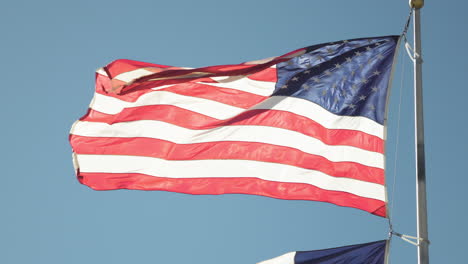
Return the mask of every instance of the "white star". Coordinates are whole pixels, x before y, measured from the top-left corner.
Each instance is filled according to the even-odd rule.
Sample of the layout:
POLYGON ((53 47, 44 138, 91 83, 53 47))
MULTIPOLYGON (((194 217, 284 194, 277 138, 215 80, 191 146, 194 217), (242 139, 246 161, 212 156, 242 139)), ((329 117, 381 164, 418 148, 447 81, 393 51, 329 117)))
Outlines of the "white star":
POLYGON ((331 75, 332 73, 328 70, 327 70, 323 73, 326 75, 331 75))
POLYGON ((351 62, 352 61, 351 58, 347 57, 349 58, 346 58, 347 63, 348 62, 351 62))
POLYGON ((335 63, 335 67, 338 69, 342 67, 338 62, 336 65, 335 63))
POLYGON ((343 43, 348 43, 349 41, 348 40, 344 40, 343 43))
POLYGON ((283 89, 285 89, 289 86, 285 85, 284 85, 280 88, 283 89))
POLYGON ((375 46, 380 46, 381 44, 382 43, 379 42, 375 43, 375 46))
POLYGON ((364 78, 361 80, 361 82, 366 84, 367 82, 368 84, 368 80, 364 78))
POLYGON ((312 79, 313 81, 318 83, 319 81, 320 83, 320 79, 317 77, 313 77, 312 79))
POLYGON ((348 107, 352 109, 355 109, 356 107, 356 105, 352 104, 351 103, 348 107))
POLYGON ((359 95, 359 100, 363 100, 362 101, 366 99, 366 96, 362 95, 360 97, 359 95))
POLYGON ((368 107, 372 110, 375 110, 375 107, 372 105, 371 105, 368 107))
POLYGON ((358 88, 356 84, 354 84, 350 87, 354 90, 356 90, 358 88))
POLYGON ((325 90, 324 91, 323 89, 322 94, 324 97, 327 93, 327 91, 325 90))
POLYGON ((311 87, 309 85, 305 84, 304 83, 303 87, 306 91, 307 90, 311 87))
POLYGON ((382 59, 385 57, 381 54, 378 54, 377 57, 377 59, 382 59))
POLYGON ((367 51, 370 51, 371 49, 368 45, 366 48, 367 51))
POLYGON ((298 81, 300 79, 297 77, 293 77, 292 80, 294 81, 298 81))
POLYGON ((333 53, 334 52, 333 49, 332 49, 328 47, 327 49, 326 49, 329 54, 333 53))
POLYGON ((380 75, 381 72, 377 70, 372 73, 375 75, 380 75))
POLYGON ((360 56, 361 54, 361 52, 357 51, 355 53, 356 56, 360 56))
POLYGON ((379 89, 375 86, 374 86, 371 88, 373 92, 377 92, 378 90, 379 89))
POLYGON ((305 74, 309 74, 310 72, 310 70, 308 70, 304 71, 305 74))

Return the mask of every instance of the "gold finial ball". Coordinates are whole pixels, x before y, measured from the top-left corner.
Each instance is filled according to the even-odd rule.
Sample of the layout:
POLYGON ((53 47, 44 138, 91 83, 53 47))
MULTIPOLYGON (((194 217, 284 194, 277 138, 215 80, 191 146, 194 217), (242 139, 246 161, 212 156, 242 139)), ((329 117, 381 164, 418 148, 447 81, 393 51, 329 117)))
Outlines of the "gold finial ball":
POLYGON ((423 7, 424 5, 424 0, 409 0, 409 4, 411 8, 419 9, 423 7))

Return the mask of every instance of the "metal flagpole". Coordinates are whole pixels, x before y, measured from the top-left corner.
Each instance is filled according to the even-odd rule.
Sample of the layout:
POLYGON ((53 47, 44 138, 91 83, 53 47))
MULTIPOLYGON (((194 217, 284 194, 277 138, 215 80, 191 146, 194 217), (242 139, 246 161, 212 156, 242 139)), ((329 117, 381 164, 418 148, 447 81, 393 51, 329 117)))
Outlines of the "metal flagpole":
POLYGON ((410 0, 410 6, 414 9, 413 18, 414 40, 414 90, 415 112, 415 140, 416 162, 417 215, 418 258, 418 264, 429 264, 429 246, 427 222, 426 180, 425 171, 424 131, 423 114, 422 72, 421 41, 420 9, 424 6, 424 0, 410 0))

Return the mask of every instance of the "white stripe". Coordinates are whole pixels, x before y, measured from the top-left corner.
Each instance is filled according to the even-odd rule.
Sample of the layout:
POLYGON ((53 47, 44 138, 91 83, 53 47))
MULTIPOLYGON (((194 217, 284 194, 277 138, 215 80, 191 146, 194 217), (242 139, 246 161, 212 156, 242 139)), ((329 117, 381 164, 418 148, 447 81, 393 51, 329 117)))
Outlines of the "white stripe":
POLYGON ((294 97, 282 96, 273 96, 250 109, 270 109, 286 111, 294 113, 308 118, 316 122, 329 129, 345 129, 361 131, 378 137, 383 139, 384 128, 382 125, 368 118, 359 116, 355 117, 349 116, 342 116, 331 113, 319 105, 304 99, 294 97))
MULTIPOLYGON (((245 111, 245 109, 206 99, 196 97, 179 95, 166 91, 156 91, 140 96, 136 102, 129 102, 100 94, 96 94, 90 107, 93 109, 106 114, 116 114, 120 112, 125 108, 150 105, 156 105, 160 104, 167 105, 174 105, 184 109, 218 119, 226 119, 231 118, 245 111)), ((368 134, 383 138, 384 131, 384 127, 373 120, 363 117, 340 116, 329 112, 320 106, 312 102, 299 98, 283 96, 275 96, 268 99, 248 110, 255 109, 267 109, 287 111, 313 120, 328 129, 345 129, 361 131, 368 134)))
POLYGON ((277 57, 270 57, 268 58, 267 58, 251 61, 243 63, 243 64, 248 65, 263 64, 273 61, 273 60, 279 58, 277 57))
POLYGON ((206 142, 229 141, 256 142, 288 147, 294 148, 310 154, 322 156, 333 162, 355 162, 372 167, 383 168, 384 160, 383 154, 349 146, 333 146, 327 145, 319 140, 295 131, 280 128, 264 126, 227 126, 204 130, 194 130, 159 121, 145 120, 117 123, 110 125, 105 123, 81 121, 76 123, 71 133, 79 136, 96 137, 140 137, 160 139, 169 141, 179 144, 206 143, 206 142))
POLYGON ((350 193, 363 197, 385 201, 385 195, 384 186, 377 184, 346 178, 336 177, 332 177, 318 171, 309 170, 288 165, 255 161, 243 160, 199 160, 177 161, 148 157, 111 155, 82 155, 78 154, 77 157, 81 173, 139 173, 154 176, 172 178, 228 178, 251 177, 259 178, 265 180, 279 182, 302 183, 309 184, 325 190, 338 191, 350 193))
POLYGON ((103 68, 100 68, 96 70, 96 74, 97 73, 104 76, 108 77, 107 73, 105 72, 103 68))
POLYGON ((295 258, 296 252, 290 252, 285 254, 272 259, 271 259, 257 263, 258 264, 295 264, 295 258))
POLYGON ((220 77, 212 77, 212 79, 216 79, 219 83, 213 83, 199 82, 197 83, 213 86, 224 88, 228 88, 238 90, 263 96, 270 96, 274 92, 276 83, 274 82, 259 81, 240 76, 232 76, 228 78, 220 77))
POLYGON ((218 119, 228 119, 244 111, 245 109, 236 107, 210 100, 196 97, 181 95, 166 91, 157 91, 145 94, 139 97, 137 101, 133 102, 122 101, 122 100, 96 93, 90 106, 93 109, 100 112, 108 114, 116 114, 122 111, 123 109, 133 107, 153 105, 172 105, 218 119))
POLYGON ((143 68, 140 68, 138 69, 122 73, 113 78, 116 79, 123 81, 127 83, 132 81, 136 79, 147 75, 154 74, 155 72, 150 71, 143 68))

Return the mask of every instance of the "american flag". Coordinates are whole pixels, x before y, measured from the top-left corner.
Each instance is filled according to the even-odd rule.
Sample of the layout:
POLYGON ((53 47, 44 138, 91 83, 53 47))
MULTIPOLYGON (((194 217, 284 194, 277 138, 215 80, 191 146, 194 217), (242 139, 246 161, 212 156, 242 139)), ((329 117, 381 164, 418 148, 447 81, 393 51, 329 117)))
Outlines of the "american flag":
POLYGON ((385 122, 388 88, 398 36, 355 39, 321 44, 299 49, 281 56, 238 64, 191 68, 175 67, 128 60, 117 60, 96 71, 95 94, 87 113, 71 127, 70 139, 77 176, 80 182, 96 190, 126 189, 171 191, 192 194, 219 194, 232 193, 260 195, 282 199, 319 201, 361 209, 380 216, 386 217, 386 193, 384 171, 385 122))

